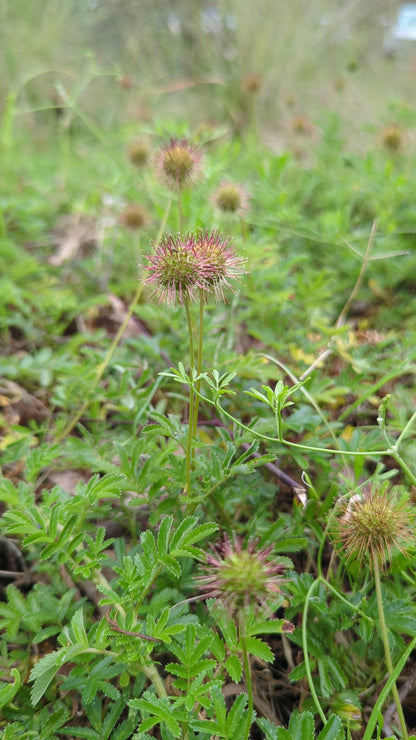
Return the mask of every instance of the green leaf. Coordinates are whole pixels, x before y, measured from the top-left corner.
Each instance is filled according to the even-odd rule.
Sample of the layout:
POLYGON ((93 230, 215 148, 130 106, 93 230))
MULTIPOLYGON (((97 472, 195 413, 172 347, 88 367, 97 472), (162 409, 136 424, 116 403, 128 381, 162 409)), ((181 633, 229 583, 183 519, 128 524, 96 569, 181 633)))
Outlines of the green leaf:
POLYGON ((245 646, 247 650, 250 654, 268 662, 273 662, 275 657, 270 647, 266 643, 259 639, 255 637, 247 637, 245 641, 245 646))
POLYGON ((342 721, 340 717, 336 715, 331 715, 327 723, 318 736, 316 740, 344 740, 345 735, 344 731, 342 727, 342 721))
MULTIPOLYGON (((265 735, 265 740, 292 740, 290 734, 287 729, 282 727, 278 727, 272 723, 269 719, 261 718, 257 720, 257 723, 265 735)), ((313 740, 313 735, 312 738, 308 738, 308 740, 313 740)))
POLYGON ((330 674, 328 666, 328 662, 325 657, 321 657, 318 661, 318 670, 320 686, 320 692, 323 697, 329 698, 333 692, 333 687, 331 681, 330 674))
POLYGON ((229 737, 233 740, 240 740, 241 736, 241 730, 248 698, 245 694, 241 694, 236 697, 228 714, 227 719, 227 737, 229 737))
POLYGON ((172 528, 173 522, 173 516, 169 515, 164 518, 161 523, 159 529, 157 540, 157 548, 160 556, 166 555, 169 551, 168 544, 169 546, 170 533, 172 528))
POLYGON ((56 674, 64 664, 85 651, 85 646, 74 645, 76 646, 64 647, 57 651, 45 655, 33 668, 30 675, 30 680, 34 682, 31 692, 31 702, 34 707, 42 697, 46 691, 56 674))
POLYGON ((257 720, 258 727, 263 731, 265 737, 264 740, 276 740, 277 736, 276 734, 277 728, 269 719, 261 718, 257 720))
POLYGON ((65 730, 61 730, 61 733, 75 737, 84 738, 87 740, 101 740, 102 736, 97 732, 93 729, 85 727, 66 726, 65 730))
POLYGON ((170 609, 166 606, 160 613, 159 621, 156 621, 152 614, 148 614, 146 618, 146 629, 148 635, 166 643, 171 643, 171 637, 182 632, 185 628, 185 623, 179 623, 167 624, 170 614, 170 609))
POLYGON ((63 707, 53 712, 48 716, 47 720, 41 722, 42 733, 41 737, 49 738, 50 737, 55 737, 56 732, 62 733, 62 727, 70 717, 70 714, 66 708, 63 707))
MULTIPOLYGON (((303 679, 306 675, 306 671, 305 662, 303 661, 291 671, 289 675, 290 682, 297 682, 303 679)), ((315 659, 310 661, 311 670, 314 670, 316 665, 315 659)))
MULTIPOLYGON (((292 737, 288 730, 284 728, 280 727, 276 728, 276 733, 273 737, 272 735, 266 737, 275 740, 292 740, 292 737)), ((312 739, 310 740, 313 740, 313 736, 312 739)))
POLYGON ((242 665, 240 660, 237 655, 231 655, 225 660, 224 666, 232 680, 237 683, 241 680, 242 672, 242 665))
POLYGON ((331 675, 334 686, 338 691, 345 688, 347 684, 347 680, 346 676, 339 663, 330 656, 326 656, 327 665, 331 675))
POLYGON ((191 557, 198 560, 205 560, 205 551, 202 549, 194 546, 194 543, 211 535, 217 531, 217 525, 213 523, 208 523, 196 527, 188 528, 188 531, 182 533, 181 537, 177 543, 172 542, 171 551, 172 556, 177 557, 191 557))
POLYGON ((192 712, 196 704, 199 704, 206 709, 209 709, 211 705, 211 692, 214 687, 221 687, 221 682, 217 679, 206 680, 206 672, 202 672, 193 679, 190 685, 186 687, 185 708, 188 712, 192 712))
MULTIPOLYGON (((257 720, 257 724, 265 734, 265 740, 311 740, 315 737, 314 720, 312 713, 307 711, 301 712, 295 710, 290 718, 288 730, 282 727, 276 727, 270 720, 262 718, 257 720)), ((316 740, 344 740, 344 733, 340 717, 332 714, 327 723, 318 736, 316 740)))
POLYGON ((392 599, 388 597, 383 599, 383 606, 385 615, 386 625, 390 630, 414 636, 416 631, 416 618, 414 610, 414 605, 403 599, 392 599))
POLYGON ((181 575, 182 570, 180 565, 175 558, 167 555, 162 555, 158 557, 160 561, 173 576, 178 579, 181 575))
POLYGON ((229 615, 227 611, 221 603, 214 599, 209 599, 207 602, 208 608, 219 627, 226 643, 231 652, 234 652, 238 647, 238 642, 237 629, 235 621, 229 618, 229 615))
POLYGON ((219 663, 223 663, 225 659, 225 645, 218 633, 214 634, 210 647, 211 651, 215 658, 219 663))
POLYGON ((146 530, 141 534, 140 538, 143 550, 142 558, 146 561, 146 565, 152 565, 156 563, 158 559, 158 553, 155 539, 153 534, 150 530, 146 530))
POLYGON ((248 625, 246 631, 249 636, 257 635, 262 634, 280 634, 282 630, 282 626, 285 624, 286 620, 282 619, 272 619, 268 620, 258 619, 253 621, 253 623, 248 625))
POLYGON ((57 536, 58 528, 62 508, 59 504, 55 504, 51 509, 50 517, 49 522, 49 535, 54 541, 57 536))
POLYGON ((38 632, 33 636, 33 643, 36 644, 43 642, 47 640, 51 637, 59 633, 62 628, 58 625, 46 627, 38 632))
POLYGON ((158 698, 154 696, 148 691, 141 698, 129 700, 129 706, 139 709, 143 713, 149 713, 151 716, 143 720, 139 727, 140 731, 145 732, 151 729, 156 725, 165 722, 169 730, 175 738, 181 737, 181 729, 176 717, 177 715, 180 719, 180 713, 175 711, 168 697, 158 698))
POLYGON ((8 603, 0 603, 0 629, 6 629, 8 638, 12 640, 16 637, 26 612, 26 603, 24 598, 20 591, 12 584, 7 587, 6 592, 8 603))
POLYGON ((307 711, 305 712, 294 711, 290 718, 288 730, 289 730, 292 740, 305 740, 305 738, 313 738, 315 733, 314 718, 312 713, 307 711))
POLYGON ((14 683, 8 683, 0 682, 0 708, 5 706, 12 701, 14 697, 17 693, 20 687, 21 683, 21 677, 19 672, 16 668, 12 668, 10 672, 10 676, 14 679, 14 683))
POLYGON ((191 720, 190 725, 192 729, 197 731, 209 733, 211 738, 217 736, 221 738, 225 737, 219 724, 213 720, 191 720))
POLYGON ((7 478, 2 478, 0 482, 0 500, 8 504, 12 508, 18 508, 21 504, 19 497, 18 491, 13 484, 12 481, 7 478))
POLYGON ((226 709, 225 700, 222 692, 220 688, 216 687, 212 691, 212 699, 213 707, 218 724, 220 726, 222 734, 226 733, 226 709))
POLYGON ((88 637, 87 636, 84 623, 84 615, 82 607, 76 611, 72 618, 70 625, 74 638, 73 642, 77 643, 85 647, 89 647, 88 637))
POLYGON ((106 474, 101 477, 98 475, 93 475, 85 487, 85 484, 78 484, 77 489, 77 496, 79 491, 83 499, 87 499, 90 504, 95 504, 99 499, 119 496, 122 492, 128 488, 129 483, 124 474, 116 473, 106 474))

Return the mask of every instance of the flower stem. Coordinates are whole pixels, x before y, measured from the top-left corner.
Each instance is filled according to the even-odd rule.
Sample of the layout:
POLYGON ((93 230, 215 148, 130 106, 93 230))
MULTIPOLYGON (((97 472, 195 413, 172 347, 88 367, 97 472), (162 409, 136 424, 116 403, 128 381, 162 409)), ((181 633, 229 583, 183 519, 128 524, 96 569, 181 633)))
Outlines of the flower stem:
POLYGON ((278 442, 290 448, 299 449, 303 450, 328 454, 336 454, 344 456, 357 457, 371 457, 392 455, 391 449, 375 450, 348 450, 317 447, 291 442, 282 438, 274 437, 260 433, 255 429, 246 425, 223 408, 217 399, 210 398, 198 392, 199 398, 205 402, 216 408, 220 415, 221 413, 240 428, 248 432, 256 438, 273 442, 278 442))
POLYGON ((247 230, 246 225, 243 219, 243 218, 240 217, 239 222, 240 220, 240 226, 243 243, 244 242, 247 240, 247 230))
MULTIPOLYGON (((96 372, 92 386, 89 395, 79 409, 61 432, 57 435, 56 442, 61 442, 69 435, 91 403, 91 397, 113 356, 136 307, 140 300, 143 289, 143 281, 140 281, 123 322, 119 328, 102 363, 97 366, 96 372)), ((171 196, 165 211, 156 240, 157 243, 163 234, 169 214, 172 202, 172 196, 171 196)))
POLYGON ((155 688, 157 693, 160 698, 163 698, 167 696, 166 690, 164 684, 156 667, 154 663, 140 665, 140 669, 145 675, 152 683, 155 688))
MULTIPOLYGON (((192 444, 194 428, 194 415, 195 393, 193 384, 191 384, 189 392, 189 405, 188 428, 188 439, 186 455, 186 492, 189 499, 191 498, 191 487, 192 453, 192 444)), ((192 377, 194 366, 194 348, 192 324, 189 301, 188 300, 184 302, 186 314, 189 338, 190 354, 190 372, 192 377)))
POLYGON ((183 228, 183 219, 182 198, 182 193, 181 188, 179 183, 178 181, 177 188, 177 194, 178 210, 179 228, 179 232, 182 232, 183 228))
POLYGON ((410 433, 410 430, 412 426, 416 421, 416 412, 414 412, 414 413, 410 419, 405 426, 401 433, 396 442, 397 449, 400 445, 403 439, 405 439, 408 434, 410 433))
POLYGON ((328 724, 318 696, 313 679, 312 674, 309 656, 308 641, 308 617, 310 602, 312 601, 313 593, 318 585, 322 584, 330 590, 336 598, 337 598, 354 612, 371 623, 373 621, 356 606, 350 602, 321 575, 319 575, 312 583, 307 593, 303 610, 302 629, 302 645, 304 656, 305 668, 310 691, 317 711, 324 725, 328 724))
POLYGON ((373 708, 367 724, 365 732, 363 736, 363 740, 372 740, 374 730, 378 722, 378 720, 381 715, 382 709, 392 686, 396 678, 400 675, 409 659, 410 656, 416 646, 416 636, 406 647, 401 656, 394 670, 394 673, 391 675, 378 696, 373 708))
POLYGON ((247 723, 242 740, 248 740, 250 735, 250 730, 252 722, 254 706, 253 695, 253 687, 252 683, 249 656, 247 649, 245 632, 243 620, 240 615, 239 623, 240 629, 240 642, 242 649, 243 664, 245 684, 248 697, 247 723))
MULTIPOLYGON (((197 363, 196 368, 197 376, 199 376, 202 370, 202 361, 203 339, 204 306, 204 301, 202 296, 200 300, 199 315, 198 340, 197 357, 197 363)), ((199 404, 200 399, 198 393, 200 392, 201 380, 198 378, 195 385, 195 390, 196 392, 194 400, 193 421, 193 435, 196 436, 197 428, 199 404)))
POLYGON ((389 451, 392 456, 407 476, 410 481, 412 485, 416 486, 416 477, 415 475, 405 462, 397 450, 394 445, 389 451))
POLYGON ((163 216, 155 242, 157 244, 160 240, 165 230, 171 207, 173 198, 173 195, 171 194, 164 214, 163 216))
MULTIPOLYGON (((381 590, 381 584, 379 564, 375 556, 373 560, 376 595, 380 628, 384 647, 386 666, 390 677, 394 669, 393 667, 388 639, 388 636, 384 613, 381 590)), ((395 681, 392 685, 392 693, 396 706, 402 732, 403 740, 408 740, 407 730, 404 715, 395 681)))
POLYGON ((311 584, 306 597, 303 611, 302 628, 302 644, 304 656, 305 668, 310 691, 316 708, 324 725, 328 723, 318 697, 313 679, 309 658, 308 642, 307 637, 308 617, 309 603, 312 597, 313 592, 320 579, 318 578, 311 584))

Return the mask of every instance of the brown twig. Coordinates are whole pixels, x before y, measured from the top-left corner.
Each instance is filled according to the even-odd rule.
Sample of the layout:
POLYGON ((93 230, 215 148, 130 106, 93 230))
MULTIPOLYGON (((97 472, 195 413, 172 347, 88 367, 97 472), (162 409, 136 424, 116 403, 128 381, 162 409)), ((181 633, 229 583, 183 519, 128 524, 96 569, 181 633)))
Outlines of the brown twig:
MULTIPOLYGON (((306 487, 301 484, 293 479, 273 463, 263 463, 263 466, 279 479, 291 488, 296 494, 302 493, 306 493, 306 487)), ((261 453, 253 452, 250 456, 251 459, 256 458, 262 457, 261 453)), ((246 443, 242 443, 241 446, 244 450, 249 450, 250 445, 246 443)))

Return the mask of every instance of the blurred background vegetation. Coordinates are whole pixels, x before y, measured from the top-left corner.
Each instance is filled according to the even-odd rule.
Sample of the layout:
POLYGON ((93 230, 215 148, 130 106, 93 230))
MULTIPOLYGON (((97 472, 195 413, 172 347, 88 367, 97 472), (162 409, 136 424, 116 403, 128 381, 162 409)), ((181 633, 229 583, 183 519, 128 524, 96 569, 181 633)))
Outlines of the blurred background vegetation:
POLYGON ((63 117, 68 100, 74 101, 104 129, 135 121, 145 125, 168 115, 192 121, 192 125, 230 123, 238 132, 255 110, 256 124, 267 142, 279 149, 290 131, 307 128, 313 136, 313 122, 321 122, 326 109, 340 114, 347 137, 359 150, 366 148, 366 135, 372 127, 397 121, 412 123, 416 68, 416 41, 393 42, 391 36, 400 2, 389 0, 250 0, 0 0, 1 105, 3 114, 12 97, 17 126, 31 127, 34 136, 41 136, 51 116, 50 108, 63 117))

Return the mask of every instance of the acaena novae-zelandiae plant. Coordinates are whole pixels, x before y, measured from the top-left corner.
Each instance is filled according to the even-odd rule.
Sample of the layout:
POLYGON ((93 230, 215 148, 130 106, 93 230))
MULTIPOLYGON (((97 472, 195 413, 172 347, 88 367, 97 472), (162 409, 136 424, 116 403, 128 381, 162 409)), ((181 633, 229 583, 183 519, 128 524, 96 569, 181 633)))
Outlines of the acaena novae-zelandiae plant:
POLYGON ((233 283, 244 271, 245 259, 237 254, 231 238, 223 236, 219 231, 206 231, 194 233, 190 232, 183 235, 164 235, 159 242, 153 245, 153 251, 148 258, 146 284, 154 288, 152 294, 160 303, 164 303, 168 306, 183 305, 186 315, 189 341, 191 372, 197 378, 195 389, 191 384, 189 399, 189 424, 186 460, 186 494, 191 499, 191 473, 194 456, 192 446, 196 434, 198 415, 200 380, 202 365, 204 326, 204 307, 211 297, 220 302, 226 301, 226 290, 233 290, 233 283), (192 304, 199 302, 199 313, 197 331, 195 335, 191 309, 192 304))
MULTIPOLYGON (((153 154, 152 160, 155 173, 170 188, 172 195, 169 200, 160 224, 155 241, 159 243, 162 238, 171 209, 173 194, 177 195, 179 226, 181 230, 183 220, 181 194, 184 189, 189 188, 202 177, 203 172, 202 167, 203 156, 200 148, 184 138, 180 139, 173 137, 165 143, 153 154)), ((101 379, 123 335, 129 321, 141 297, 144 282, 140 279, 135 293, 130 303, 126 316, 114 338, 103 362, 98 365, 91 393, 92 398, 94 389, 101 379)), ((125 209, 119 220, 127 228, 135 230, 147 226, 150 221, 150 216, 144 208, 138 204, 132 204, 125 209)), ((138 141, 132 143, 127 152, 132 163, 141 167, 145 165, 148 159, 149 152, 146 141, 138 141)), ((67 437, 88 407, 89 401, 87 398, 57 437, 61 441, 67 437)))
MULTIPOLYGON (((361 568, 366 562, 374 579, 380 632, 383 644, 385 660, 389 676, 393 674, 394 668, 392 660, 382 596, 381 573, 387 573, 394 559, 398 554, 405 556, 415 545, 415 528, 416 516, 414 507, 409 503, 408 496, 396 488, 390 488, 386 483, 380 486, 373 485, 353 495, 340 504, 332 525, 333 542, 339 553, 340 557, 344 559, 347 567, 355 562, 361 568)), ((391 688, 403 739, 407 740, 408 736, 404 714, 395 680, 391 688)))
MULTIPOLYGON (((373 628, 376 621, 370 616, 364 604, 354 598, 348 598, 324 576, 322 559, 328 534, 337 554, 350 573, 353 584, 362 573, 366 579, 372 575, 374 579, 378 618, 377 623, 383 646, 388 678, 382 690, 378 693, 363 735, 363 740, 372 740, 376 725, 383 720, 383 706, 391 691, 393 695, 401 730, 401 736, 407 740, 408 735, 396 683, 397 679, 416 644, 416 636, 411 640, 394 667, 392 660, 382 595, 381 574, 386 574, 394 566, 403 569, 403 561, 415 552, 415 534, 414 529, 416 513, 405 490, 397 487, 389 489, 389 483, 373 482, 341 498, 331 512, 326 529, 319 548, 317 560, 317 576, 310 584, 304 601, 302 623, 302 643, 306 676, 313 701, 325 727, 329 724, 322 707, 313 676, 308 644, 312 634, 309 613, 318 591, 322 586, 345 607, 366 623, 366 631, 373 628)), ((332 701, 332 710, 346 721, 349 729, 359 729, 361 722, 361 714, 358 696, 351 698, 347 691, 346 700, 339 695, 338 699, 332 701)), ((389 629, 400 631, 403 624, 400 620, 395 627, 391 618, 389 629)))
POLYGON ((202 177, 202 163, 203 157, 201 148, 185 138, 180 138, 172 137, 169 141, 163 144, 153 155, 153 164, 155 173, 177 197, 179 217, 179 229, 182 230, 183 226, 182 201, 182 191, 190 187, 202 177))
POLYGON ((287 564, 273 554, 273 546, 261 547, 254 539, 245 544, 242 539, 234 534, 232 541, 225 535, 222 541, 207 554, 203 572, 195 581, 204 597, 208 600, 211 613, 223 633, 231 654, 226 662, 227 669, 236 681, 240 681, 237 653, 241 658, 244 680, 248 700, 246 720, 241 727, 241 740, 248 740, 254 715, 254 694, 250 660, 250 654, 267 662, 274 661, 274 655, 267 644, 257 636, 268 633, 291 633, 295 629, 294 625, 284 619, 269 619, 283 603, 282 586, 285 580, 283 574, 287 564))

